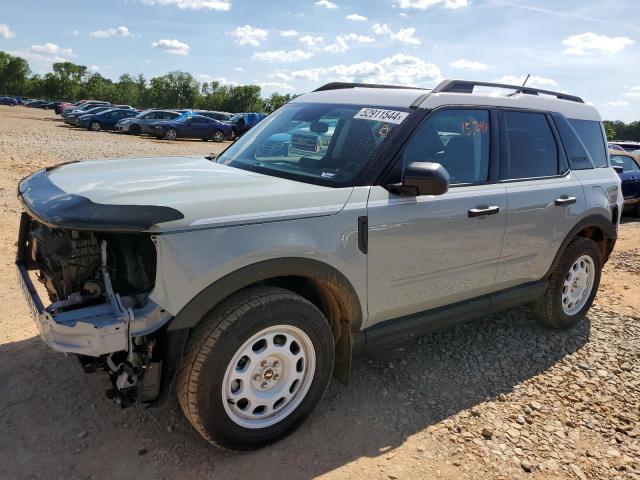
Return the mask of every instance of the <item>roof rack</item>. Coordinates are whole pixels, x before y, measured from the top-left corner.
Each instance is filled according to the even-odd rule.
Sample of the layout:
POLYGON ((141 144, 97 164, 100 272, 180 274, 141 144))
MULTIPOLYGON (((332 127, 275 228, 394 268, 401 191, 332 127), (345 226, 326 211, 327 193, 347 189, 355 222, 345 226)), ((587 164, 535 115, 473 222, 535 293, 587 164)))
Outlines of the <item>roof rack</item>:
POLYGON ((536 95, 543 94, 553 96, 559 99, 581 103, 584 103, 583 99, 577 96, 569 95, 564 93, 523 86, 486 82, 482 82, 462 80, 444 80, 432 90, 432 93, 448 92, 451 93, 465 93, 472 94, 475 87, 479 86, 486 87, 491 87, 516 90, 512 93, 520 93, 532 95, 536 95))
POLYGON ((392 85, 375 84, 361 83, 339 82, 332 82, 324 85, 314 90, 314 92, 343 89, 356 88, 372 88, 401 89, 405 89, 426 90, 422 88, 415 87, 392 85))

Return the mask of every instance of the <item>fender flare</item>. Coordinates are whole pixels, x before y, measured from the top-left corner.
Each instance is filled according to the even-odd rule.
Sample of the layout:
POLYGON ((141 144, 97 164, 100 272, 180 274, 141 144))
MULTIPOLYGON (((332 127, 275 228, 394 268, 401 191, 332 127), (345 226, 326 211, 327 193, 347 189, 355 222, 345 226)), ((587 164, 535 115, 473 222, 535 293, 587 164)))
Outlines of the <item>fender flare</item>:
POLYGON ((594 214, 586 217, 581 220, 572 228, 563 241, 555 256, 551 266, 547 272, 545 278, 549 277, 556 267, 565 249, 577 235, 581 231, 587 228, 592 227, 598 228, 606 234, 610 241, 610 245, 607 246, 607 251, 604 252, 603 259, 605 262, 613 249, 617 238, 617 232, 615 227, 611 220, 601 215, 594 214))
POLYGON ((240 290, 261 281, 270 280, 285 277, 304 277, 317 283, 330 291, 335 298, 341 312, 340 317, 348 318, 352 333, 360 330, 362 323, 362 307, 358 296, 350 281, 335 268, 321 261, 299 257, 287 257, 267 260, 252 264, 239 269, 217 280, 199 293, 177 313, 168 325, 167 330, 175 330, 195 327, 204 315, 226 298, 240 290))

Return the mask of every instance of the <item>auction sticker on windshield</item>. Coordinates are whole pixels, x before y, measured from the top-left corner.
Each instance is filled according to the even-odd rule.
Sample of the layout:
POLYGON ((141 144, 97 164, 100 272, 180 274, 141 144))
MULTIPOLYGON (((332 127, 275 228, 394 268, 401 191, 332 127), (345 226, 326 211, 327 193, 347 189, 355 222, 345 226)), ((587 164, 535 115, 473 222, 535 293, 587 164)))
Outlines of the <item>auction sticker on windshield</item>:
POLYGON ((383 121, 396 124, 400 124, 410 114, 406 112, 372 108, 363 108, 352 118, 356 119, 360 119, 376 121, 383 121))

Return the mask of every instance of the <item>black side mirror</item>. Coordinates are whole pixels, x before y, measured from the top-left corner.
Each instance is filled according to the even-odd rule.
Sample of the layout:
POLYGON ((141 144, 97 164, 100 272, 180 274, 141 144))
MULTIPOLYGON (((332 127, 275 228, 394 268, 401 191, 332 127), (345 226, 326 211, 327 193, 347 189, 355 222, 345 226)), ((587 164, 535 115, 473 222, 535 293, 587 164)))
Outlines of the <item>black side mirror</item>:
POLYGON ((624 168, 621 166, 612 166, 615 172, 619 174, 624 172, 624 168))
POLYGON ((387 188, 390 192, 406 195, 416 196, 423 195, 442 195, 448 191, 450 182, 450 176, 444 167, 438 163, 424 162, 411 162, 404 169, 401 184, 388 185, 387 188))

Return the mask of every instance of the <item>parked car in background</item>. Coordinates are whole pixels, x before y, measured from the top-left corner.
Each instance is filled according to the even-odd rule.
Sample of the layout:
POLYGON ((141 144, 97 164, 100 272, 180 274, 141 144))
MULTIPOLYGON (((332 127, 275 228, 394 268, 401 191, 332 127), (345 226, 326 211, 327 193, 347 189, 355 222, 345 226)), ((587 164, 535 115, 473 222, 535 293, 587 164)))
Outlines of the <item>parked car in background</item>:
POLYGON ((60 115, 62 114, 64 109, 68 107, 78 107, 87 102, 89 100, 80 100, 76 102, 58 101, 54 108, 56 114, 60 115))
POLYGON ((26 106, 30 108, 40 108, 44 105, 50 102, 46 101, 48 100, 37 99, 35 100, 31 100, 25 103, 25 107, 26 106))
POLYGON ((18 101, 15 98, 6 96, 2 96, 1 98, 0 96, 0 105, 8 105, 13 106, 18 105, 18 101))
POLYGON ((57 104, 57 101, 47 101, 41 105, 41 108, 49 110, 52 109, 54 109, 56 104, 57 104))
MULTIPOLYGON (((102 101, 85 101, 81 105, 75 106, 65 107, 63 110, 62 115, 71 112, 75 110, 87 110, 93 107, 98 106, 102 106, 106 105, 111 106, 110 102, 102 101)), ((111 107, 115 108, 114 106, 111 107)))
POLYGON ((93 131, 110 130, 114 129, 118 121, 125 118, 132 117, 138 114, 137 110, 129 109, 110 109, 94 114, 86 114, 78 117, 77 126, 82 128, 86 128, 93 131))
POLYGON ((262 119, 266 117, 266 114, 258 113, 237 113, 230 118, 227 122, 234 128, 235 135, 239 137, 259 123, 262 119))
POLYGON ((221 142, 226 139, 231 141, 236 137, 232 126, 227 123, 212 119, 201 115, 183 114, 173 120, 155 122, 148 126, 148 133, 159 138, 163 138, 169 140, 174 140, 178 138, 199 138, 204 141, 208 140, 212 140, 216 142, 221 142))
POLYGON ((198 110, 194 110, 193 113, 217 120, 222 121, 228 121, 232 118, 232 114, 225 112, 212 111, 198 110))
POLYGON ((632 141, 620 141, 616 140, 609 143, 612 148, 616 149, 620 148, 627 152, 632 152, 636 150, 640 150, 640 142, 632 141))
POLYGON ((106 106, 101 106, 93 107, 87 110, 76 110, 69 113, 63 115, 63 122, 73 126, 77 126, 77 121, 80 116, 91 114, 96 114, 113 108, 114 107, 104 105, 106 106))
POLYGON ((624 199, 624 207, 627 212, 635 216, 640 216, 640 161, 632 154, 628 152, 616 150, 609 150, 611 165, 617 172, 620 177, 622 186, 622 192, 624 199))
POLYGON ((278 133, 271 136, 261 145, 256 150, 256 158, 261 157, 287 156, 290 154, 298 157, 302 155, 313 158, 320 158, 326 153, 338 121, 338 119, 323 119, 314 123, 303 121, 293 121, 290 129, 285 133, 278 133))
POLYGON ((152 109, 150 110, 146 110, 133 117, 122 119, 116 125, 116 130, 125 133, 136 135, 148 132, 148 125, 152 123, 164 120, 173 120, 180 116, 180 113, 170 110, 158 110, 152 109))

